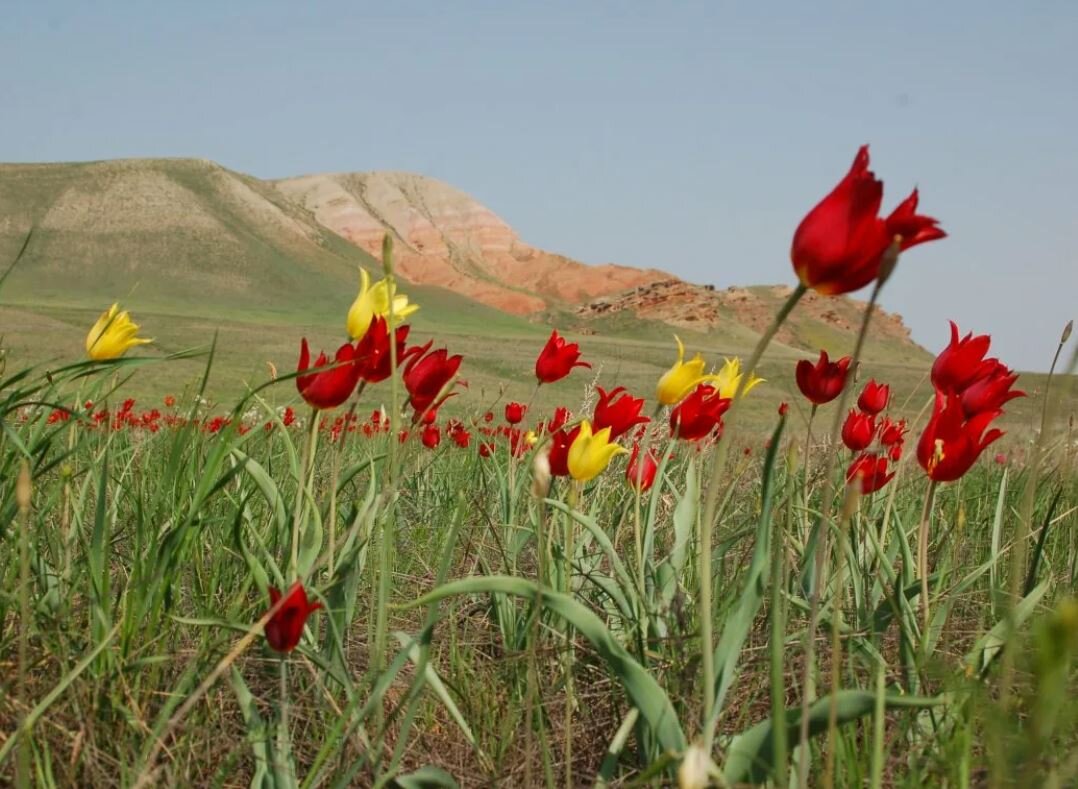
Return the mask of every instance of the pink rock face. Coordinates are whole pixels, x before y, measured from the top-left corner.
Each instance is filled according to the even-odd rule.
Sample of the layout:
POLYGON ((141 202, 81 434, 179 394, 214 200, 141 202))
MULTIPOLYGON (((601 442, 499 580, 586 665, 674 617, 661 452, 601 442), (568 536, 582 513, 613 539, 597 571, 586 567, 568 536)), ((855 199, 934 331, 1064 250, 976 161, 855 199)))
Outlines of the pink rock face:
POLYGON ((396 252, 397 269, 405 279, 418 283, 444 287, 506 312, 522 315, 537 312, 557 304, 579 304, 595 298, 671 278, 669 274, 608 264, 594 267, 523 243, 512 228, 493 212, 458 190, 436 180, 404 173, 377 172, 308 176, 278 181, 277 188, 312 212, 320 223, 374 255, 379 254, 383 234, 390 230, 399 241, 396 252))

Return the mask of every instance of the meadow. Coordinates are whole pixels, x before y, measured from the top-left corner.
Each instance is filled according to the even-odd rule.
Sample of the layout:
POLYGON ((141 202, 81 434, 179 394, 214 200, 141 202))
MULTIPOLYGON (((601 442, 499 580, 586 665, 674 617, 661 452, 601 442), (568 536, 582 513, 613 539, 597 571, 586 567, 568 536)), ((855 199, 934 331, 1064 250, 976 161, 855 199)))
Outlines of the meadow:
MULTIPOLYGON (((1013 379, 977 336, 952 345, 919 367, 877 360, 857 374, 872 310, 841 369, 768 348, 770 329, 735 366, 710 347, 697 368, 667 340, 581 338, 560 346, 535 329, 498 343, 475 332, 427 330, 464 360, 390 339, 398 310, 387 248, 384 304, 375 303, 347 358, 271 370, 245 352, 251 325, 221 325, 210 348, 183 343, 196 318, 158 314, 159 350, 127 346, 118 314, 92 328, 86 348, 55 342, 48 363, 26 364, 8 347, 0 374, 0 659, 4 663, 0 778, 24 786, 839 786, 1069 786, 1078 779, 1078 714, 1068 700, 1075 689, 1078 451, 1073 425, 1075 354, 1058 352, 1055 375, 1013 379), (209 387, 221 359, 250 371, 234 392, 209 387), (860 439, 846 422, 853 407, 872 425, 860 439), (893 387, 877 404, 867 392, 869 376, 893 387), (983 445, 989 424, 1011 431, 1001 442, 983 445)), ((874 302, 901 249, 889 240, 871 257, 874 302)), ((275 321, 282 357, 321 324, 275 321)), ((88 329, 98 314, 35 311, 61 339, 73 321, 88 329)), ((798 309, 792 296, 771 328, 798 309)))

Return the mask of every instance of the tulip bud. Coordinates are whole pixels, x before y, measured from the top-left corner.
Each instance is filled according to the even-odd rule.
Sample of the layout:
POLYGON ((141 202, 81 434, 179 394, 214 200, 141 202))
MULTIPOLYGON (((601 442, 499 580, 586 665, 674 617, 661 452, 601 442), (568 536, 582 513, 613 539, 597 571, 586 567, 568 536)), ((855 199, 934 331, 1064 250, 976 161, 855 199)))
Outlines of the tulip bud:
POLYGON ((32 479, 29 464, 24 461, 20 469, 20 472, 16 482, 15 495, 16 504, 20 512, 24 515, 28 513, 31 505, 32 489, 32 479))
POLYGON ((1061 336, 1060 345, 1065 344, 1069 339, 1071 335, 1073 327, 1073 320, 1070 320, 1066 325, 1061 336))
POLYGON ((532 495, 536 498, 545 498, 549 492, 552 479, 551 469, 548 449, 544 449, 536 453, 532 463, 532 495))

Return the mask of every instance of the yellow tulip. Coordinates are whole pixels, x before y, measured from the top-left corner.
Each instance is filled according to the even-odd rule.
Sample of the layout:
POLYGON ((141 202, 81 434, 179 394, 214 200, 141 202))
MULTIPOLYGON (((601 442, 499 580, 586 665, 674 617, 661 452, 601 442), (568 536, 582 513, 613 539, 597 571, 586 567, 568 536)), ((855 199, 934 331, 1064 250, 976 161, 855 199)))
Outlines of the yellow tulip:
MULTIPOLYGON (((713 380, 722 398, 732 399, 736 394, 742 378, 740 357, 725 358, 723 367, 713 380)), ((756 386, 765 380, 752 375, 746 383, 742 392, 742 396, 746 395, 756 386)))
POLYGON ((678 357, 675 363, 659 380, 656 391, 656 396, 659 402, 664 405, 676 405, 696 387, 702 382, 716 380, 717 376, 704 373, 706 363, 699 353, 690 361, 684 362, 684 346, 679 337, 675 336, 678 348, 678 357))
POLYGON ((361 267, 360 272, 360 290, 347 315, 347 330, 352 339, 360 339, 365 335, 374 316, 385 316, 388 321, 392 305, 392 326, 398 325, 419 309, 419 305, 409 303, 409 299, 406 295, 396 292, 395 287, 385 278, 372 286, 369 273, 361 267))
POLYGON ((85 344, 87 355, 92 359, 98 361, 119 358, 131 347, 151 343, 150 339, 135 337, 140 327, 132 321, 127 311, 119 311, 118 304, 113 304, 107 311, 103 313, 88 333, 85 344))
POLYGON ((581 423, 579 432, 569 449, 567 463, 571 476, 576 480, 583 482, 589 481, 604 471, 615 454, 627 453, 627 450, 610 440, 611 428, 607 427, 594 434, 589 421, 585 420, 581 423))

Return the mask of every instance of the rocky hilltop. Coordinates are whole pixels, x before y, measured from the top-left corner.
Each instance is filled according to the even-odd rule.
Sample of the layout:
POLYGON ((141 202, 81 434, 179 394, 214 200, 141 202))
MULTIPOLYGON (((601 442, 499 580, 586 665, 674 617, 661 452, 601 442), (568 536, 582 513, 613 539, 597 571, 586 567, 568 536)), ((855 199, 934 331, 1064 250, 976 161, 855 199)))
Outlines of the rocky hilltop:
POLYGON ((501 217, 463 192, 438 180, 403 172, 372 172, 302 176, 273 182, 282 193, 312 212, 319 223, 370 253, 379 254, 383 233, 391 232, 397 241, 396 262, 401 275, 414 282, 444 287, 498 309, 522 316, 565 304, 575 305, 600 296, 671 279, 665 272, 614 265, 592 266, 527 245, 501 217))

